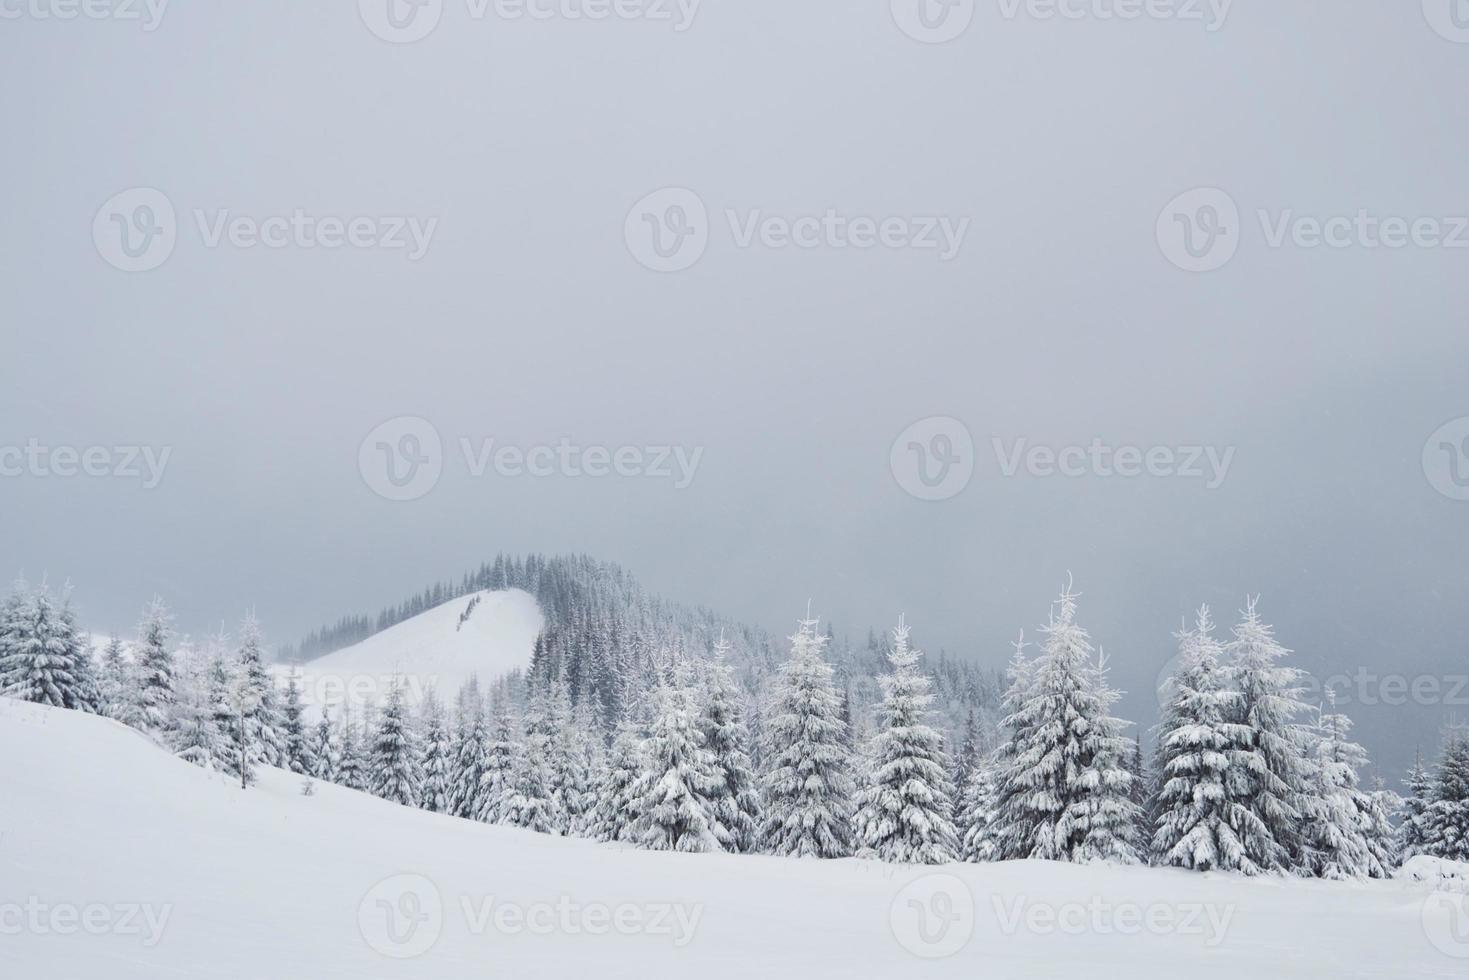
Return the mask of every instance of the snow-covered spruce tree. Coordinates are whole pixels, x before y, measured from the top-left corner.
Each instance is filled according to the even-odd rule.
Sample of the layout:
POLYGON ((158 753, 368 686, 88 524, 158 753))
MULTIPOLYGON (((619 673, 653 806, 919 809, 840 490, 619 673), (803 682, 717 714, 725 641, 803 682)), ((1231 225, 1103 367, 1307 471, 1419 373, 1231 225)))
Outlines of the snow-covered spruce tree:
POLYGON ((0 612, 0 694, 18 699, 52 706, 85 711, 93 711, 96 688, 91 669, 90 656, 73 624, 68 597, 59 606, 45 584, 32 591, 21 581, 0 612))
POLYGON ((211 664, 185 640, 175 654, 175 669, 173 681, 174 698, 169 727, 169 738, 175 755, 210 771, 225 769, 228 755, 226 733, 216 724, 215 683, 211 664))
MULTIPOLYGON (((1013 645, 1013 653, 1006 670, 1008 686, 1002 698, 1003 726, 1007 737, 996 747, 990 770, 992 784, 986 833, 990 841, 994 860, 1018 860, 1029 856, 1028 822, 1024 820, 1020 797, 1024 789, 1019 782, 1010 782, 1008 775, 1017 762, 1021 749, 1029 743, 1033 718, 1023 709, 1030 699, 1034 677, 1034 663, 1026 657, 1026 643, 1023 630, 1013 645)), ((973 826, 966 817, 965 833, 967 838, 973 826)))
POLYGON ((1139 864, 1144 849, 1139 846, 1142 812, 1134 800, 1134 775, 1129 763, 1133 743, 1124 732, 1132 724, 1113 716, 1111 711, 1122 695, 1110 686, 1108 661, 1104 651, 1099 651, 1096 663, 1089 666, 1090 683, 1100 711, 1092 726, 1092 755, 1081 781, 1082 797, 1075 810, 1075 820, 1083 829, 1083 840, 1075 856, 1077 861, 1108 861, 1123 864, 1139 864))
POLYGON ((634 841, 649 849, 697 852, 721 851, 720 828, 712 815, 709 795, 720 788, 721 781, 713 766, 713 757, 703 747, 689 688, 667 683, 655 694, 655 714, 649 734, 642 744, 644 768, 639 779, 634 809, 641 815, 633 832, 634 841))
POLYGON ((589 836, 594 840, 632 842, 632 829, 642 815, 638 810, 638 782, 645 768, 642 752, 643 737, 629 711, 618 723, 612 746, 597 783, 597 799, 591 814, 589 836))
POLYGON ((1369 873, 1376 877, 1391 877, 1400 865, 1402 860, 1397 841, 1396 830, 1392 823, 1392 815, 1402 807, 1402 800, 1397 794, 1384 788, 1381 778, 1374 775, 1372 792, 1358 793, 1356 800, 1359 811, 1359 817, 1367 847, 1374 864, 1369 873))
POLYGON ((564 680, 557 680, 550 683, 547 705, 547 757, 556 816, 556 831, 563 835, 572 835, 580 826, 591 803, 588 797, 590 774, 586 769, 587 753, 585 739, 577 724, 569 684, 564 680))
POLYGON ((122 641, 113 633, 104 649, 98 669, 99 703, 99 713, 133 727, 141 726, 135 709, 139 698, 136 692, 136 679, 133 666, 126 656, 122 641))
POLYGON ((1230 768, 1238 757, 1247 733, 1228 719, 1234 714, 1235 693, 1227 688, 1221 661, 1222 647, 1213 635, 1213 625, 1207 606, 1199 608, 1194 627, 1178 633, 1180 654, 1175 674, 1166 684, 1167 698, 1157 733, 1157 794, 1150 807, 1154 817, 1151 846, 1154 864, 1201 870, 1224 870, 1257 875, 1261 870, 1247 852, 1242 836, 1268 834, 1256 815, 1231 795, 1230 768))
POLYGON ((551 724, 550 693, 547 684, 534 685, 530 695, 524 719, 524 740, 513 769, 510 791, 506 796, 501 823, 549 834, 557 833, 561 820, 554 794, 554 786, 550 760, 553 747, 551 724))
POLYGON ((329 709, 323 706, 320 716, 310 735, 311 757, 315 763, 310 775, 323 782, 338 783, 338 769, 340 762, 340 753, 329 709))
POLYGON ((1428 853, 1433 856, 1456 861, 1469 861, 1469 737, 1462 730, 1449 732, 1440 760, 1435 769, 1432 801, 1428 811, 1428 853))
POLYGON ((1238 828, 1249 859, 1260 869, 1270 871, 1298 871, 1308 866, 1301 820, 1311 772, 1306 731, 1294 720, 1309 711, 1301 699, 1301 672, 1280 663, 1289 653, 1275 640, 1271 627, 1260 620, 1253 597, 1248 604, 1227 648, 1227 674, 1231 688, 1237 693, 1229 721, 1243 727, 1243 743, 1237 764, 1231 767, 1231 793, 1258 819, 1238 828))
POLYGON ((765 818, 761 834, 767 852, 790 857, 840 858, 852 854, 852 813, 854 786, 839 698, 833 686, 833 669, 822 656, 825 639, 816 632, 817 620, 803 619, 791 641, 791 656, 779 669, 768 717, 764 723, 766 771, 764 779, 765 818))
POLYGON ((286 691, 281 711, 282 724, 283 760, 284 767, 295 773, 309 776, 313 775, 317 767, 311 734, 307 726, 300 688, 295 671, 292 671, 288 679, 286 691))
POLYGON ((423 774, 420 767, 416 739, 411 727, 402 686, 395 682, 389 692, 388 699, 371 738, 368 756, 369 790, 374 796, 416 808, 422 790, 423 774))
POLYGON ((370 785, 367 761, 364 754, 364 746, 359 726, 353 721, 349 712, 344 708, 341 729, 338 766, 335 780, 337 784, 354 790, 367 791, 370 785))
POLYGON ((450 786, 446 813, 466 819, 476 819, 480 809, 480 789, 485 771, 485 754, 489 737, 484 710, 484 705, 477 679, 472 678, 460 690, 457 700, 456 727, 451 746, 452 758, 450 786))
POLYGON ((246 741, 250 748, 252 761, 269 766, 280 766, 284 760, 284 740, 281 733, 280 711, 274 682, 263 660, 261 629, 253 613, 248 613, 242 623, 236 670, 238 682, 248 690, 241 703, 247 705, 246 726, 246 741))
POLYGON ((1421 751, 1415 755, 1415 762, 1405 781, 1408 795, 1403 798, 1399 814, 1400 820, 1397 830, 1397 849, 1402 860, 1429 853, 1429 811, 1431 807, 1433 790, 1433 778, 1423 764, 1421 751))
POLYGON ((224 706, 229 741, 227 760, 242 790, 256 782, 255 769, 263 754, 260 739, 263 727, 257 722, 262 708, 260 687, 243 662, 237 662, 234 670, 228 674, 224 706))
POLYGON ((490 727, 481 766, 482 773, 476 803, 475 818, 482 822, 496 824, 506 822, 507 804, 513 791, 516 760, 522 751, 508 697, 505 692, 496 692, 492 699, 490 727))
POLYGON ((1107 714, 1109 694, 1098 690, 1099 668, 1091 663, 1092 648, 1086 631, 1075 622, 1076 597, 1067 587, 1053 607, 1051 619, 1043 629, 1042 654, 1033 666, 1029 698, 1007 724, 1019 737, 1003 779, 1008 791, 1001 817, 1005 835, 1021 843, 1021 856, 1049 860, 1129 859, 1121 821, 1130 812, 1130 777, 1123 763, 1127 746, 1107 714))
POLYGON ((993 765, 981 757, 968 770, 962 790, 957 824, 963 835, 959 857, 963 861, 973 863, 999 860, 995 809, 997 793, 993 765))
POLYGON ((928 724, 931 680, 917 667, 922 654, 910 645, 910 629, 900 616, 888 657, 892 671, 879 679, 883 693, 876 730, 868 746, 866 780, 856 799, 855 835, 858 855, 895 863, 938 864, 954 861, 960 846, 952 818, 954 790, 950 782, 941 734, 928 724))
POLYGON ((172 636, 171 617, 161 598, 155 597, 143 611, 138 627, 138 640, 134 648, 137 704, 137 716, 145 730, 158 733, 166 728, 175 698, 174 687, 174 659, 170 647, 172 636))
MULTIPOLYGON (((1303 796, 1305 873, 1334 880, 1368 877, 1386 877, 1387 871, 1375 861, 1368 847, 1361 815, 1358 768, 1366 762, 1365 750, 1347 739, 1352 724, 1345 716, 1332 710, 1321 710, 1311 731, 1312 764, 1308 792, 1303 796)), ((1335 708, 1334 691, 1326 691, 1329 708, 1335 708)))
POLYGON ((574 791, 569 797, 572 810, 568 822, 568 834, 589 839, 597 800, 598 775, 605 762, 605 743, 595 707, 590 697, 584 697, 576 703, 572 716, 573 738, 571 749, 575 778, 572 783, 574 791))
POLYGON ((757 849, 763 810, 757 782, 748 753, 749 736, 744 724, 739 692, 735 688, 727 658, 730 647, 722 634, 714 649, 714 658, 708 669, 705 695, 697 724, 703 745, 711 758, 713 773, 719 785, 707 795, 716 834, 723 850, 749 854, 757 849))
POLYGON ((452 776, 450 737, 442 704, 431 688, 425 695, 421 709, 421 749, 420 768, 424 777, 418 805, 426 811, 447 813, 452 776))

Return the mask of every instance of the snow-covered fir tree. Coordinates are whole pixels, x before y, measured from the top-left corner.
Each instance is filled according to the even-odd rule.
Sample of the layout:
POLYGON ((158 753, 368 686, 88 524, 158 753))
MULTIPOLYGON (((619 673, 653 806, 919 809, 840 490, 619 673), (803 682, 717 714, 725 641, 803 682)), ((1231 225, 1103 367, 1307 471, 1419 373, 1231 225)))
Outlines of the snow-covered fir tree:
POLYGON ((472 677, 461 687, 456 699, 456 726, 451 747, 452 753, 451 779, 447 812, 454 816, 474 820, 480 810, 480 789, 485 770, 485 754, 488 737, 483 698, 477 677, 472 677))
POLYGON ((1075 809, 1075 821, 1083 830, 1082 842, 1075 856, 1078 861, 1105 861, 1123 864, 1137 864, 1141 859, 1138 840, 1141 827, 1142 811, 1134 800, 1134 776, 1129 762, 1133 744, 1124 733, 1131 723, 1113 716, 1111 711, 1122 695, 1110 686, 1108 661, 1104 651, 1099 651, 1096 663, 1089 666, 1090 684, 1100 710, 1091 731, 1092 753, 1081 779, 1082 796, 1075 809))
MULTIPOLYGON (((1003 714, 1002 726, 1008 735, 996 748, 990 772, 993 786, 985 830, 995 860, 1015 860, 1029 857, 1031 847, 1028 837, 1028 822, 1020 820, 1023 785, 1008 780, 1007 775, 1017 763, 1021 747, 1029 745, 1034 719, 1024 709, 1030 699, 1034 680, 1034 664, 1026 655, 1026 644, 1023 629, 1012 646, 1013 652, 1006 669, 1008 684, 1001 702, 1003 714)), ((965 833, 967 838, 973 826, 974 813, 966 818, 965 833)))
POLYGON ((591 699, 583 698, 575 704, 572 719, 572 741, 569 749, 572 760, 571 770, 573 777, 568 783, 570 791, 566 796, 570 810, 567 833, 580 837, 590 837, 594 811, 596 806, 597 776, 605 761, 605 745, 599 721, 591 699))
POLYGON ((764 848, 775 855, 794 857, 839 858, 852 854, 852 815, 854 784, 839 696, 833 685, 833 669, 822 656, 826 638, 817 633, 817 620, 803 619, 791 641, 790 657, 780 668, 763 734, 766 740, 765 813, 762 835, 764 848))
MULTIPOLYGON (((1374 858, 1368 846, 1361 814, 1358 768, 1366 762, 1365 751, 1347 739, 1352 724, 1346 716, 1332 710, 1320 710, 1310 734, 1312 759, 1307 793, 1302 796, 1305 865, 1299 871, 1335 880, 1368 877, 1386 877, 1387 872, 1374 858)), ((1329 709, 1335 708, 1334 691, 1326 691, 1329 709)))
POLYGON ((434 691, 430 689, 425 695, 421 709, 421 751, 420 766, 423 776, 423 781, 419 804, 423 809, 444 814, 448 811, 452 774, 451 741, 443 707, 434 691))
POLYGON ((335 780, 337 784, 355 790, 366 791, 370 788, 368 763, 365 754, 365 746, 363 733, 348 711, 344 708, 339 746, 339 758, 335 780))
POLYGON ((639 779, 635 809, 641 815, 633 833, 637 843, 650 849, 698 852, 721 851, 720 832, 711 812, 709 795, 719 789, 722 783, 714 769, 712 755, 704 749, 689 688, 671 683, 657 691, 653 724, 643 744, 642 755, 645 768, 639 779))
POLYGON ((294 670, 288 678, 284 699, 281 708, 281 734, 283 745, 283 766, 296 774, 312 776, 317 768, 311 733, 308 729, 298 680, 294 670))
POLYGON ((1151 845, 1154 863, 1204 871, 1225 870, 1254 875, 1262 870, 1248 854, 1243 837, 1268 835, 1268 830, 1248 807, 1234 797, 1230 768, 1238 763, 1248 732, 1231 721, 1237 696, 1229 688, 1221 662, 1222 646, 1213 635, 1213 625, 1207 605, 1200 608, 1193 627, 1179 632, 1180 653, 1175 674, 1166 682, 1167 698, 1157 733, 1157 795, 1150 807, 1154 817, 1151 845))
POLYGON ((973 863, 999 860, 999 842, 995 823, 996 817, 997 791, 993 763, 981 758, 968 768, 960 795, 957 822, 957 829, 963 834, 959 856, 960 860, 973 863))
POLYGON ((378 797, 416 808, 422 790, 423 778, 416 741, 410 722, 402 685, 395 682, 389 692, 388 698, 371 738, 368 759, 369 792, 378 797))
POLYGON ((228 756, 226 732, 218 726, 215 699, 215 682, 211 663, 186 640, 180 644, 174 655, 173 698, 168 728, 170 744, 177 756, 211 771, 226 769, 228 756))
POLYGON ((1402 860, 1429 853, 1430 834, 1429 817, 1433 792, 1433 778, 1423 763, 1422 755, 1419 751, 1415 756, 1415 763, 1405 779, 1408 794, 1402 799, 1397 830, 1397 849, 1402 860))
POLYGON ((0 694, 22 700, 76 710, 93 711, 98 694, 89 651, 85 647, 74 622, 68 593, 58 603, 44 583, 33 590, 20 581, 0 612, 0 694))
POLYGON ((475 818, 483 822, 494 824, 505 822, 508 814, 507 804, 513 792, 515 770, 521 749, 508 693, 499 690, 492 696, 490 725, 486 748, 482 758, 480 784, 476 802, 475 818))
POLYGON ((533 686, 525 714, 523 743, 513 771, 510 791, 505 799, 502 823, 543 833, 555 833, 562 822, 555 798, 551 761, 554 733, 551 726, 550 692, 546 684, 533 686))
POLYGON ((104 648, 97 673, 99 690, 99 711, 109 717, 132 727, 139 727, 141 723, 136 710, 138 696, 136 690, 136 679, 132 664, 126 655, 124 645, 114 633, 104 648))
POLYGON ((893 670, 880 678, 883 695, 875 732, 868 747, 865 783, 856 801, 855 835, 858 855, 896 863, 939 864, 954 861, 960 847, 952 816, 954 794, 941 734, 929 725, 930 679, 918 669, 922 653, 910 645, 910 629, 902 617, 893 632, 893 649, 887 656, 893 670))
POLYGON ((310 734, 310 752, 314 765, 310 775, 321 781, 335 783, 339 781, 338 768, 340 764, 340 753, 338 741, 328 708, 324 706, 318 719, 310 734))
POLYGON ((642 754, 643 737, 630 711, 618 722, 613 741, 597 783, 597 800, 591 815, 588 836, 595 840, 628 842, 632 840, 632 829, 642 815, 636 808, 639 802, 637 794, 639 780, 646 767, 642 754))
POLYGON ((281 765, 284 759, 284 740, 281 733, 280 713, 275 684, 263 659, 263 641, 260 627, 254 613, 246 615, 241 627, 241 636, 236 665, 237 682, 245 688, 245 696, 239 701, 247 706, 244 737, 251 753, 251 761, 269 766, 281 765))
POLYGON ((1402 807, 1402 800, 1397 794, 1385 788, 1380 777, 1374 776, 1372 790, 1368 792, 1357 792, 1356 799, 1362 830, 1372 862, 1369 868, 1369 874, 1374 877, 1391 877, 1402 862, 1392 815, 1402 807))
POLYGON ((1237 827, 1251 863, 1262 870, 1296 870, 1308 865, 1301 822, 1311 772, 1307 733, 1295 719, 1306 715, 1308 709, 1301 699, 1301 671, 1281 664, 1289 652, 1275 640, 1271 627, 1260 619, 1253 597, 1248 604, 1227 648, 1227 672, 1230 686, 1236 694, 1229 722, 1242 727, 1242 745, 1237 764, 1231 767, 1231 792, 1257 819, 1237 827))
POLYGON ((722 635, 715 645, 713 662, 709 665, 704 700, 697 724, 704 747, 709 754, 717 785, 707 795, 716 835, 723 850, 748 854, 757 849, 763 810, 758 785, 748 753, 749 736, 744 724, 739 695, 733 683, 727 660, 729 645, 722 635))
POLYGON ((137 716, 143 728, 153 732, 162 732, 167 725, 174 700, 174 660, 170 645, 172 637, 171 616, 161 598, 155 597, 144 610, 138 626, 138 639, 134 648, 137 704, 137 716))
POLYGON ((1427 816, 1428 855, 1456 861, 1469 861, 1469 735, 1456 728, 1447 736, 1441 757, 1434 771, 1432 799, 1427 816))

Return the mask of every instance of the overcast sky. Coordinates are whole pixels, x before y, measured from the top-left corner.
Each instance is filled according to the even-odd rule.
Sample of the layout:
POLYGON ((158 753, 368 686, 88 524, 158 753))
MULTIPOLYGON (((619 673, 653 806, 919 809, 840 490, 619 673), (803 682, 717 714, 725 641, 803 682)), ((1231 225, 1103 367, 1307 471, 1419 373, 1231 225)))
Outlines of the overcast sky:
POLYGON ((654 591, 786 631, 806 604, 857 637, 906 613, 922 645, 1000 663, 1020 626, 1033 633, 1069 571, 1081 593, 1081 620, 1111 655, 1128 716, 1152 724, 1154 684, 1182 615, 1202 601, 1230 623, 1249 592, 1310 670, 1439 680, 1429 705, 1347 705, 1392 776, 1453 712, 1469 718, 1465 618, 1469 456, 1439 448, 1469 436, 1468 401, 1469 216, 1469 32, 1448 19, 1449 4, 1238 0, 1224 19, 1102 19, 1110 0, 1076 0, 1074 21, 994 0, 921 18, 901 0, 845 4, 707 0, 695 10, 627 3, 628 18, 531 20, 444 0, 433 31, 401 44, 430 20, 386 19, 386 2, 177 4, 156 21, 38 19, 50 0, 0 4, 4 232, 0 234, 0 444, 72 448, 113 477, 69 476, 68 456, 0 455, 0 557, 6 570, 73 580, 87 626, 129 631, 144 600, 159 592, 196 632, 254 605, 274 639, 292 639, 324 619, 375 608, 501 551, 582 551, 624 564, 654 591), (623 474, 592 477, 556 459, 551 476, 515 475, 513 454, 474 474, 469 446, 620 449, 623 474), (1023 450, 1094 445, 1157 450, 1149 474, 1118 476, 1107 454, 1067 454, 1068 476, 1023 450), (1337 244, 1313 246, 1311 221, 1337 217, 1337 244), (679 447, 662 477, 656 447, 679 447))

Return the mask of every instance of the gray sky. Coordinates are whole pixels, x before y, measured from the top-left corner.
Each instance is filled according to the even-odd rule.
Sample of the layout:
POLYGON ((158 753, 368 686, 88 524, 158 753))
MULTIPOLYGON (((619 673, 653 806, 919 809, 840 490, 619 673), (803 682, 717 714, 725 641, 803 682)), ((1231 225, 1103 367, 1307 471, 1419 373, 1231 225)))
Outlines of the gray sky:
MULTIPOLYGON (((1429 435, 1469 412, 1464 376, 1469 250, 1465 231, 1469 29, 1455 31, 1447 4, 1238 0, 1217 31, 1196 20, 1099 18, 1116 0, 1075 0, 1081 20, 1050 19, 992 0, 947 44, 922 43, 905 6, 705 0, 685 30, 655 19, 515 19, 445 0, 437 28, 414 44, 380 40, 350 3, 176 4, 150 32, 135 20, 50 20, 7 0, 0 32, 2 163, 0 444, 170 449, 161 481, 60 475, 65 459, 0 478, 0 553, 8 569, 74 579, 87 625, 125 629, 155 591, 196 631, 253 604, 278 640, 350 611, 369 610, 500 551, 583 551, 625 564, 653 590, 786 630, 806 603, 857 636, 906 612, 921 644, 1001 662, 1018 627, 1034 632, 1069 569, 1077 578, 1083 621, 1111 654, 1128 716, 1152 723, 1152 685, 1183 613, 1206 600, 1228 624, 1249 591, 1310 670, 1440 679, 1430 705, 1349 704, 1362 738, 1395 772, 1453 711, 1450 677, 1469 673, 1463 640, 1469 511, 1429 435), (459 442, 703 450, 689 487, 664 477, 471 475, 459 442), (1045 446, 1233 447, 1221 485, 1190 476, 1003 475, 993 439, 1045 446), (442 476, 420 499, 387 501, 365 480, 358 451, 374 426, 402 415, 428 419, 442 440, 442 476), (938 415, 963 421, 974 442, 972 479, 947 500, 916 500, 889 450, 909 424, 938 415), (1221 215, 1231 259, 1207 272, 1185 271, 1169 202, 1195 188, 1220 188, 1240 213, 1221 215), (248 246, 250 225, 299 211, 309 221, 369 218, 363 242, 436 220, 426 249, 340 246, 289 231, 284 247, 248 246), (175 211, 171 250, 155 269, 124 272, 113 215, 140 221, 138 187, 160 191, 175 211), (697 260, 679 272, 652 271, 643 214, 683 228, 652 193, 671 186, 694 192, 697 260), (779 223, 833 211, 811 248, 782 246, 779 223), (965 230, 958 252, 907 246, 933 218, 965 230), (1354 221, 1362 210, 1417 229, 1404 247, 1370 247, 1388 228, 1354 221), (895 246, 857 247, 859 220, 891 219, 895 246), (1310 246, 1310 222, 1336 217, 1346 247, 1310 246)), ((1202 235, 1220 197, 1184 198, 1202 235)))

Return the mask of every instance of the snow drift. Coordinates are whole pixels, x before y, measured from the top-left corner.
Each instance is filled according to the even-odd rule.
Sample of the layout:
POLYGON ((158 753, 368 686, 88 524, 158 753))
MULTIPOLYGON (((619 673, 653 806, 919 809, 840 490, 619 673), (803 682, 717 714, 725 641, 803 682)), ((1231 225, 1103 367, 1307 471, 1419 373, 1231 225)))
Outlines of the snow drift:
POLYGON ((1428 919, 1432 885, 1408 881, 1335 883, 1031 862, 929 868, 636 851, 472 823, 396 806, 338 786, 317 784, 307 797, 301 777, 266 769, 258 786, 243 792, 228 778, 176 760, 137 733, 103 718, 0 699, 0 950, 6 976, 287 980, 312 977, 395 978, 575 977, 826 978, 921 976, 1045 978, 1462 977, 1469 968, 1469 933, 1455 946, 1449 919, 1428 919))

